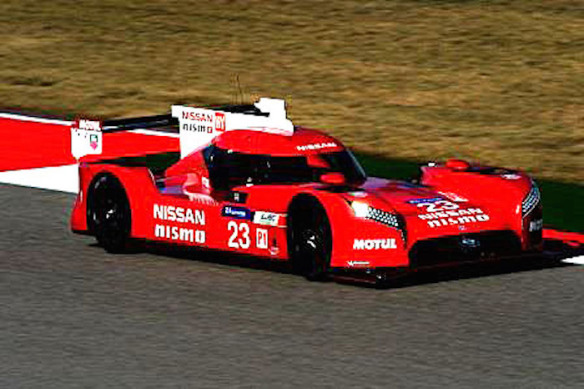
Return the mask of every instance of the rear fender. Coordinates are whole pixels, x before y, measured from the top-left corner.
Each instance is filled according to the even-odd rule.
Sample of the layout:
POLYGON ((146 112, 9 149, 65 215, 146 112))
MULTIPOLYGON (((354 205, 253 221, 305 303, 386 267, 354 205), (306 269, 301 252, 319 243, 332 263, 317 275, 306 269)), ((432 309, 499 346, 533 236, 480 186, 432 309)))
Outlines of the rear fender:
POLYGON ((71 228, 74 232, 83 233, 92 233, 88 229, 87 217, 88 195, 91 185, 97 177, 106 174, 112 175, 120 181, 127 195, 132 213, 132 218, 131 237, 145 236, 147 224, 142 220, 147 210, 149 200, 158 194, 155 185, 151 172, 146 167, 125 167, 117 165, 105 164, 81 164, 79 169, 80 183, 80 190, 76 198, 71 218, 71 228))

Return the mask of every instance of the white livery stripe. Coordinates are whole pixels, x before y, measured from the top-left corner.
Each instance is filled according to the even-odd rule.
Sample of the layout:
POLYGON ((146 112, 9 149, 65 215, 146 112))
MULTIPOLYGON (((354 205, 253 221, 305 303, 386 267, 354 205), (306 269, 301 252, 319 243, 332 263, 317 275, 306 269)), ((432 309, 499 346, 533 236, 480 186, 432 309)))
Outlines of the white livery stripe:
POLYGON ((569 258, 563 260, 562 262, 570 264, 580 265, 584 265, 584 256, 579 256, 575 257, 569 258))
MULTIPOLYGON (((55 119, 51 119, 45 118, 28 116, 19 114, 4 113, 0 113, 0 118, 15 120, 32 122, 39 123, 60 125, 65 126, 70 126, 75 122, 55 119)), ((145 135, 156 136, 162 136, 175 138, 179 138, 179 134, 170 133, 159 131, 143 129, 134 129, 126 132, 145 135)))
POLYGON ((0 172, 0 183, 4 183, 9 184, 28 187, 45 189, 70 193, 77 193, 79 188, 79 181, 78 164, 72 165, 27 169, 0 172))
POLYGON ((131 130, 127 132, 133 133, 152 136, 162 136, 176 138, 180 138, 179 134, 171 133, 164 132, 151 130, 141 129, 134 129, 136 130, 131 130))
POLYGON ((51 124, 67 126, 71 126, 74 122, 55 119, 51 119, 36 117, 29 116, 17 114, 4 113, 0 113, 0 118, 10 119, 14 120, 27 121, 39 123, 51 124))

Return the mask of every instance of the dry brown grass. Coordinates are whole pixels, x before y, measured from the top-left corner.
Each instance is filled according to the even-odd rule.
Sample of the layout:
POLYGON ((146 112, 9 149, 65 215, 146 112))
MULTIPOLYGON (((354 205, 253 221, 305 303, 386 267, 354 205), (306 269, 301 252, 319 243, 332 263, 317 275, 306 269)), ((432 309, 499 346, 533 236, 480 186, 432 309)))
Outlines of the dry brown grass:
POLYGON ((165 112, 171 103, 209 104, 237 100, 234 78, 238 74, 246 100, 255 94, 285 97, 291 102, 292 118, 298 123, 329 130, 350 145, 365 151, 401 158, 426 159, 459 156, 494 164, 527 168, 539 176, 574 181, 584 181, 584 4, 581 0, 449 1, 378 0, 368 1, 225 1, 115 0, 53 1, 3 0, 0 7, 0 106, 74 113, 79 112, 110 117, 165 112))

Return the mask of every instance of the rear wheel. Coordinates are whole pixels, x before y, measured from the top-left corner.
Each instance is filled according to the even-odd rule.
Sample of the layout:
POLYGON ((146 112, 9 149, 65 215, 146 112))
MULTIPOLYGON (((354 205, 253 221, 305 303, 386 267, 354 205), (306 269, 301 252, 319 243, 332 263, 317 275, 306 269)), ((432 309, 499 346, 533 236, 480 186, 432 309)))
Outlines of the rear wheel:
POLYGON ((88 222, 90 230, 95 236, 99 244, 107 251, 111 253, 120 253, 125 251, 128 247, 131 225, 131 211, 126 193, 120 181, 112 175, 106 174, 97 177, 91 185, 88 197, 88 222))
POLYGON ((289 248, 289 253, 294 270, 308 279, 312 281, 322 281, 326 279, 330 264, 332 248, 332 238, 330 226, 325 210, 322 206, 316 199, 309 197, 304 197, 294 201, 289 210, 288 236, 289 248))

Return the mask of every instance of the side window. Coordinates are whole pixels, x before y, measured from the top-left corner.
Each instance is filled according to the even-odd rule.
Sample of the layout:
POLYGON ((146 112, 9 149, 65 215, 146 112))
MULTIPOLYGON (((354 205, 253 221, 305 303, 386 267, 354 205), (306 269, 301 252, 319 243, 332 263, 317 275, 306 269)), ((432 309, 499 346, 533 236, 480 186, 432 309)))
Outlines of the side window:
POLYGON ((213 188, 217 190, 227 190, 235 186, 257 183, 258 172, 263 162, 264 157, 234 152, 218 148, 212 144, 204 150, 203 153, 213 188))
POLYGON ((259 179, 260 183, 268 184, 273 183, 285 183, 310 182, 315 180, 315 170, 307 165, 306 157, 273 157, 265 156, 263 161, 259 164, 260 168, 259 174, 259 179))
POLYGON ((324 169, 320 169, 309 166, 306 157, 302 156, 286 157, 274 157, 266 155, 255 155, 239 153, 221 149, 211 145, 205 149, 203 153, 213 188, 217 190, 227 190, 235 186, 250 184, 274 184, 295 183, 316 182, 324 169))

